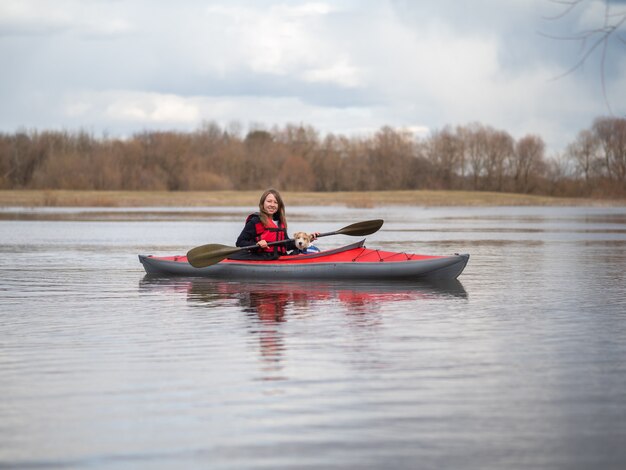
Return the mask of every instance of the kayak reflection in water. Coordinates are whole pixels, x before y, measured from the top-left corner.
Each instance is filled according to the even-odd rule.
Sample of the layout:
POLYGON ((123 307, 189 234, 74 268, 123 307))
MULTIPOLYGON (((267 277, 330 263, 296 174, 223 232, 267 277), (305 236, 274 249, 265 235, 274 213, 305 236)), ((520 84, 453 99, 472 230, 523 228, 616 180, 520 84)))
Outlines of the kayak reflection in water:
MULTIPOLYGON (((237 247, 251 246, 256 244, 259 248, 238 253, 230 256, 231 259, 273 260, 297 248, 293 240, 289 240, 284 202, 279 192, 274 189, 268 189, 262 195, 259 202, 259 212, 252 213, 247 218, 243 229, 236 242, 237 247), (287 242, 268 247, 268 243, 285 240, 287 242)), ((310 240, 315 240, 320 232, 309 234, 310 240)))
POLYGON ((251 331, 258 336, 260 357, 263 362, 262 370, 263 374, 262 380, 277 380, 284 379, 282 360, 286 350, 284 334, 278 323, 286 321, 285 314, 290 301, 288 293, 278 292, 250 291, 241 295, 240 304, 245 312, 256 316, 259 322, 258 327, 251 331))
POLYGON ((254 313, 262 323, 269 323, 282 322, 286 321, 285 314, 291 300, 289 292, 273 291, 252 291, 241 293, 240 304, 245 313, 254 313))

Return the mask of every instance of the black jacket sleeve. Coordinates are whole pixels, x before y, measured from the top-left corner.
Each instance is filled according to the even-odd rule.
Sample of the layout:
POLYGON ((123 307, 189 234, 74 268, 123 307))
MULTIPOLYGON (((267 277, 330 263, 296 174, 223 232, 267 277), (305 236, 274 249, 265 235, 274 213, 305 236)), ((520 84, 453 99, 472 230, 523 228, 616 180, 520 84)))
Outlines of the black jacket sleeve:
POLYGON ((255 245, 257 243, 256 238, 256 224, 260 222, 260 218, 257 216, 252 216, 245 225, 236 242, 236 247, 242 247, 255 245))

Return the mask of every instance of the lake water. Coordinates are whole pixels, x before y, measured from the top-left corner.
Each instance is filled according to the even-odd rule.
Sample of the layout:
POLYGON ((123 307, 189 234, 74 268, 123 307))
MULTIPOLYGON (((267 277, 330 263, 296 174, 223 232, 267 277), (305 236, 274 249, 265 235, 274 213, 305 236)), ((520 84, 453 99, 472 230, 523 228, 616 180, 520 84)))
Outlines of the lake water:
MULTIPOLYGON (((290 230, 333 231, 356 221, 385 218, 383 229, 367 238, 367 247, 430 254, 471 253, 469 264, 457 282, 439 286, 415 283, 244 282, 219 282, 192 278, 152 279, 145 276, 136 254, 182 254, 194 246, 212 242, 232 245, 248 212, 242 208, 160 209, 0 209, 0 468, 36 468, 387 469, 626 469, 626 208, 423 208, 389 207, 368 209, 289 207, 290 230)), ((356 240, 348 236, 320 238, 316 246, 330 249, 356 240)))

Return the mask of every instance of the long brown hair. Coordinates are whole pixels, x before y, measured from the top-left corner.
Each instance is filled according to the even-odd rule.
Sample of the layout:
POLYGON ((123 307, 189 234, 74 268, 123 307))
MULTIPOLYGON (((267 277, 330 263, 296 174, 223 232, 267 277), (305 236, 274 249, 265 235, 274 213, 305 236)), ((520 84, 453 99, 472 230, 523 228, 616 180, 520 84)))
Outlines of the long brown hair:
POLYGON ((285 208, 282 197, 278 191, 274 189, 267 189, 262 195, 259 202, 259 207, 260 219, 264 226, 267 226, 270 218, 270 215, 266 213, 263 206, 266 198, 271 194, 276 198, 278 205, 278 210, 279 220, 286 230, 287 226, 287 222, 285 212, 285 208))

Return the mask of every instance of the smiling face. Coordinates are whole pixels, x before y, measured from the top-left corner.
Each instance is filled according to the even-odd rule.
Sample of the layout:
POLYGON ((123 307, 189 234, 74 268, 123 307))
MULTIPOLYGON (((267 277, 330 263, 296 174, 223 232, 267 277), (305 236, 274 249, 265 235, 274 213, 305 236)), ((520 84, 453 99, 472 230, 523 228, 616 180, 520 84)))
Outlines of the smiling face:
POLYGON ((258 206, 263 224, 267 226, 268 219, 280 220, 280 222, 286 229, 287 225, 285 215, 285 210, 283 201, 278 191, 274 189, 269 189, 261 195, 258 206))
POLYGON ((269 193, 266 197, 263 203, 263 208, 264 212, 265 212, 271 216, 272 216, 278 211, 279 207, 279 203, 276 197, 271 193, 269 193))

